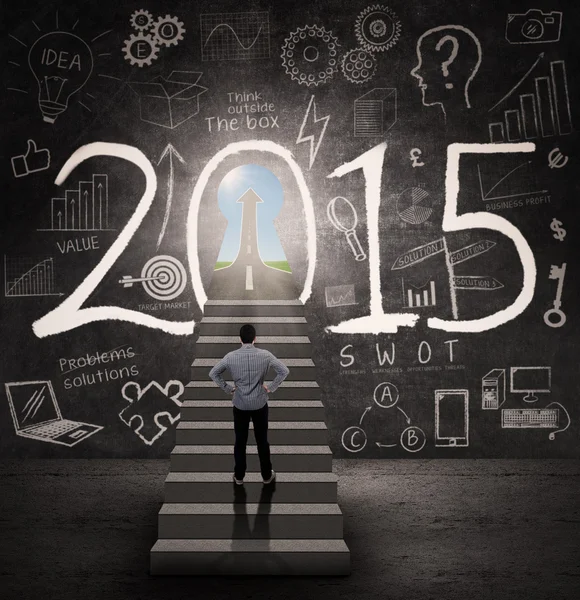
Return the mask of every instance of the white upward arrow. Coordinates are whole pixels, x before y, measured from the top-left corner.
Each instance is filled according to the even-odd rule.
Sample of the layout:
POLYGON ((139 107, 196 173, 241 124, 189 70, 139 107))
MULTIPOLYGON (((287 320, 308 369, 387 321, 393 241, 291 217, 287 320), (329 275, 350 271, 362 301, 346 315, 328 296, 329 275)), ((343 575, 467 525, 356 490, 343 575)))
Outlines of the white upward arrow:
POLYGON ((166 208, 163 222, 157 244, 157 249, 159 249, 160 244, 164 236, 170 214, 174 189, 174 170, 173 157, 179 160, 182 164, 186 164, 184 160, 171 143, 169 142, 158 161, 157 165, 159 166, 165 157, 168 156, 169 164, 169 171, 167 195, 166 208))

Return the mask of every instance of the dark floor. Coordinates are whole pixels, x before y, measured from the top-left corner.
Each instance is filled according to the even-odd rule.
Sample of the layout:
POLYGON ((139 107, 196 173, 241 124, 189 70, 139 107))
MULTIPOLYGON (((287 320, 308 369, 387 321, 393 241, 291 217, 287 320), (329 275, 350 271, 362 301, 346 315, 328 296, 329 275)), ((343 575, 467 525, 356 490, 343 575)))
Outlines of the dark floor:
POLYGON ((157 514, 162 502, 163 481, 169 470, 169 460, 33 460, 0 462, 0 595, 3 600, 171 599, 200 598, 204 600, 315 599, 494 600, 578 600, 580 596, 580 461, 505 460, 335 460, 335 471, 339 476, 339 503, 345 516, 345 540, 351 551, 352 575, 346 578, 152 578, 148 572, 149 551, 157 536, 157 514))

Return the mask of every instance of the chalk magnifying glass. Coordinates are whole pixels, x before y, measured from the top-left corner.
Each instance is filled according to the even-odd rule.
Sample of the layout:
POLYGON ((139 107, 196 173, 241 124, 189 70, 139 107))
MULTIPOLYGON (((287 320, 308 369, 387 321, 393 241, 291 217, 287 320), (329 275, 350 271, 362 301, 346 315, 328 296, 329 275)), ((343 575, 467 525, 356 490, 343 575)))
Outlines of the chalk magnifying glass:
POLYGON ((361 261, 366 260, 367 256, 362 247, 355 231, 358 223, 358 216, 355 208, 349 200, 339 196, 332 199, 327 206, 327 214, 330 221, 335 228, 341 232, 345 233, 347 241, 357 261, 361 261), (352 215, 350 218, 345 216, 339 217, 336 213, 336 206, 339 201, 347 205, 350 209, 352 215))

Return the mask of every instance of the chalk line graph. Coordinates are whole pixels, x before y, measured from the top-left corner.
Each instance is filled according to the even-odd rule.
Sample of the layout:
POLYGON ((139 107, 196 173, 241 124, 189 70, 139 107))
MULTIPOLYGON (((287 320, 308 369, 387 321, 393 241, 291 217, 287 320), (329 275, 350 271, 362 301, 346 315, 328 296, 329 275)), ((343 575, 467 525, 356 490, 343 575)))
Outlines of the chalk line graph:
POLYGON ((270 58, 270 47, 269 12, 245 12, 243 13, 216 13, 204 14, 200 15, 202 61, 218 60, 238 60, 270 58))

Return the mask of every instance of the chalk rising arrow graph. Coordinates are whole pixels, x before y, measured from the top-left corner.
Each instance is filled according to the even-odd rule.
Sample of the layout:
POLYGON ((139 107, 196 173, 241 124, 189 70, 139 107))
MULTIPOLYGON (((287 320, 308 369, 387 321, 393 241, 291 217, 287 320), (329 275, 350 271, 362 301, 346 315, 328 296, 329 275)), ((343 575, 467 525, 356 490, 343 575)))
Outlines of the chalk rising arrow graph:
POLYGON ((169 174, 167 182, 167 196, 165 213, 161 229, 156 248, 158 250, 165 234, 171 210, 174 191, 174 157, 183 164, 185 164, 184 160, 171 143, 168 143, 157 163, 158 167, 166 156, 168 157, 169 165, 169 174))

